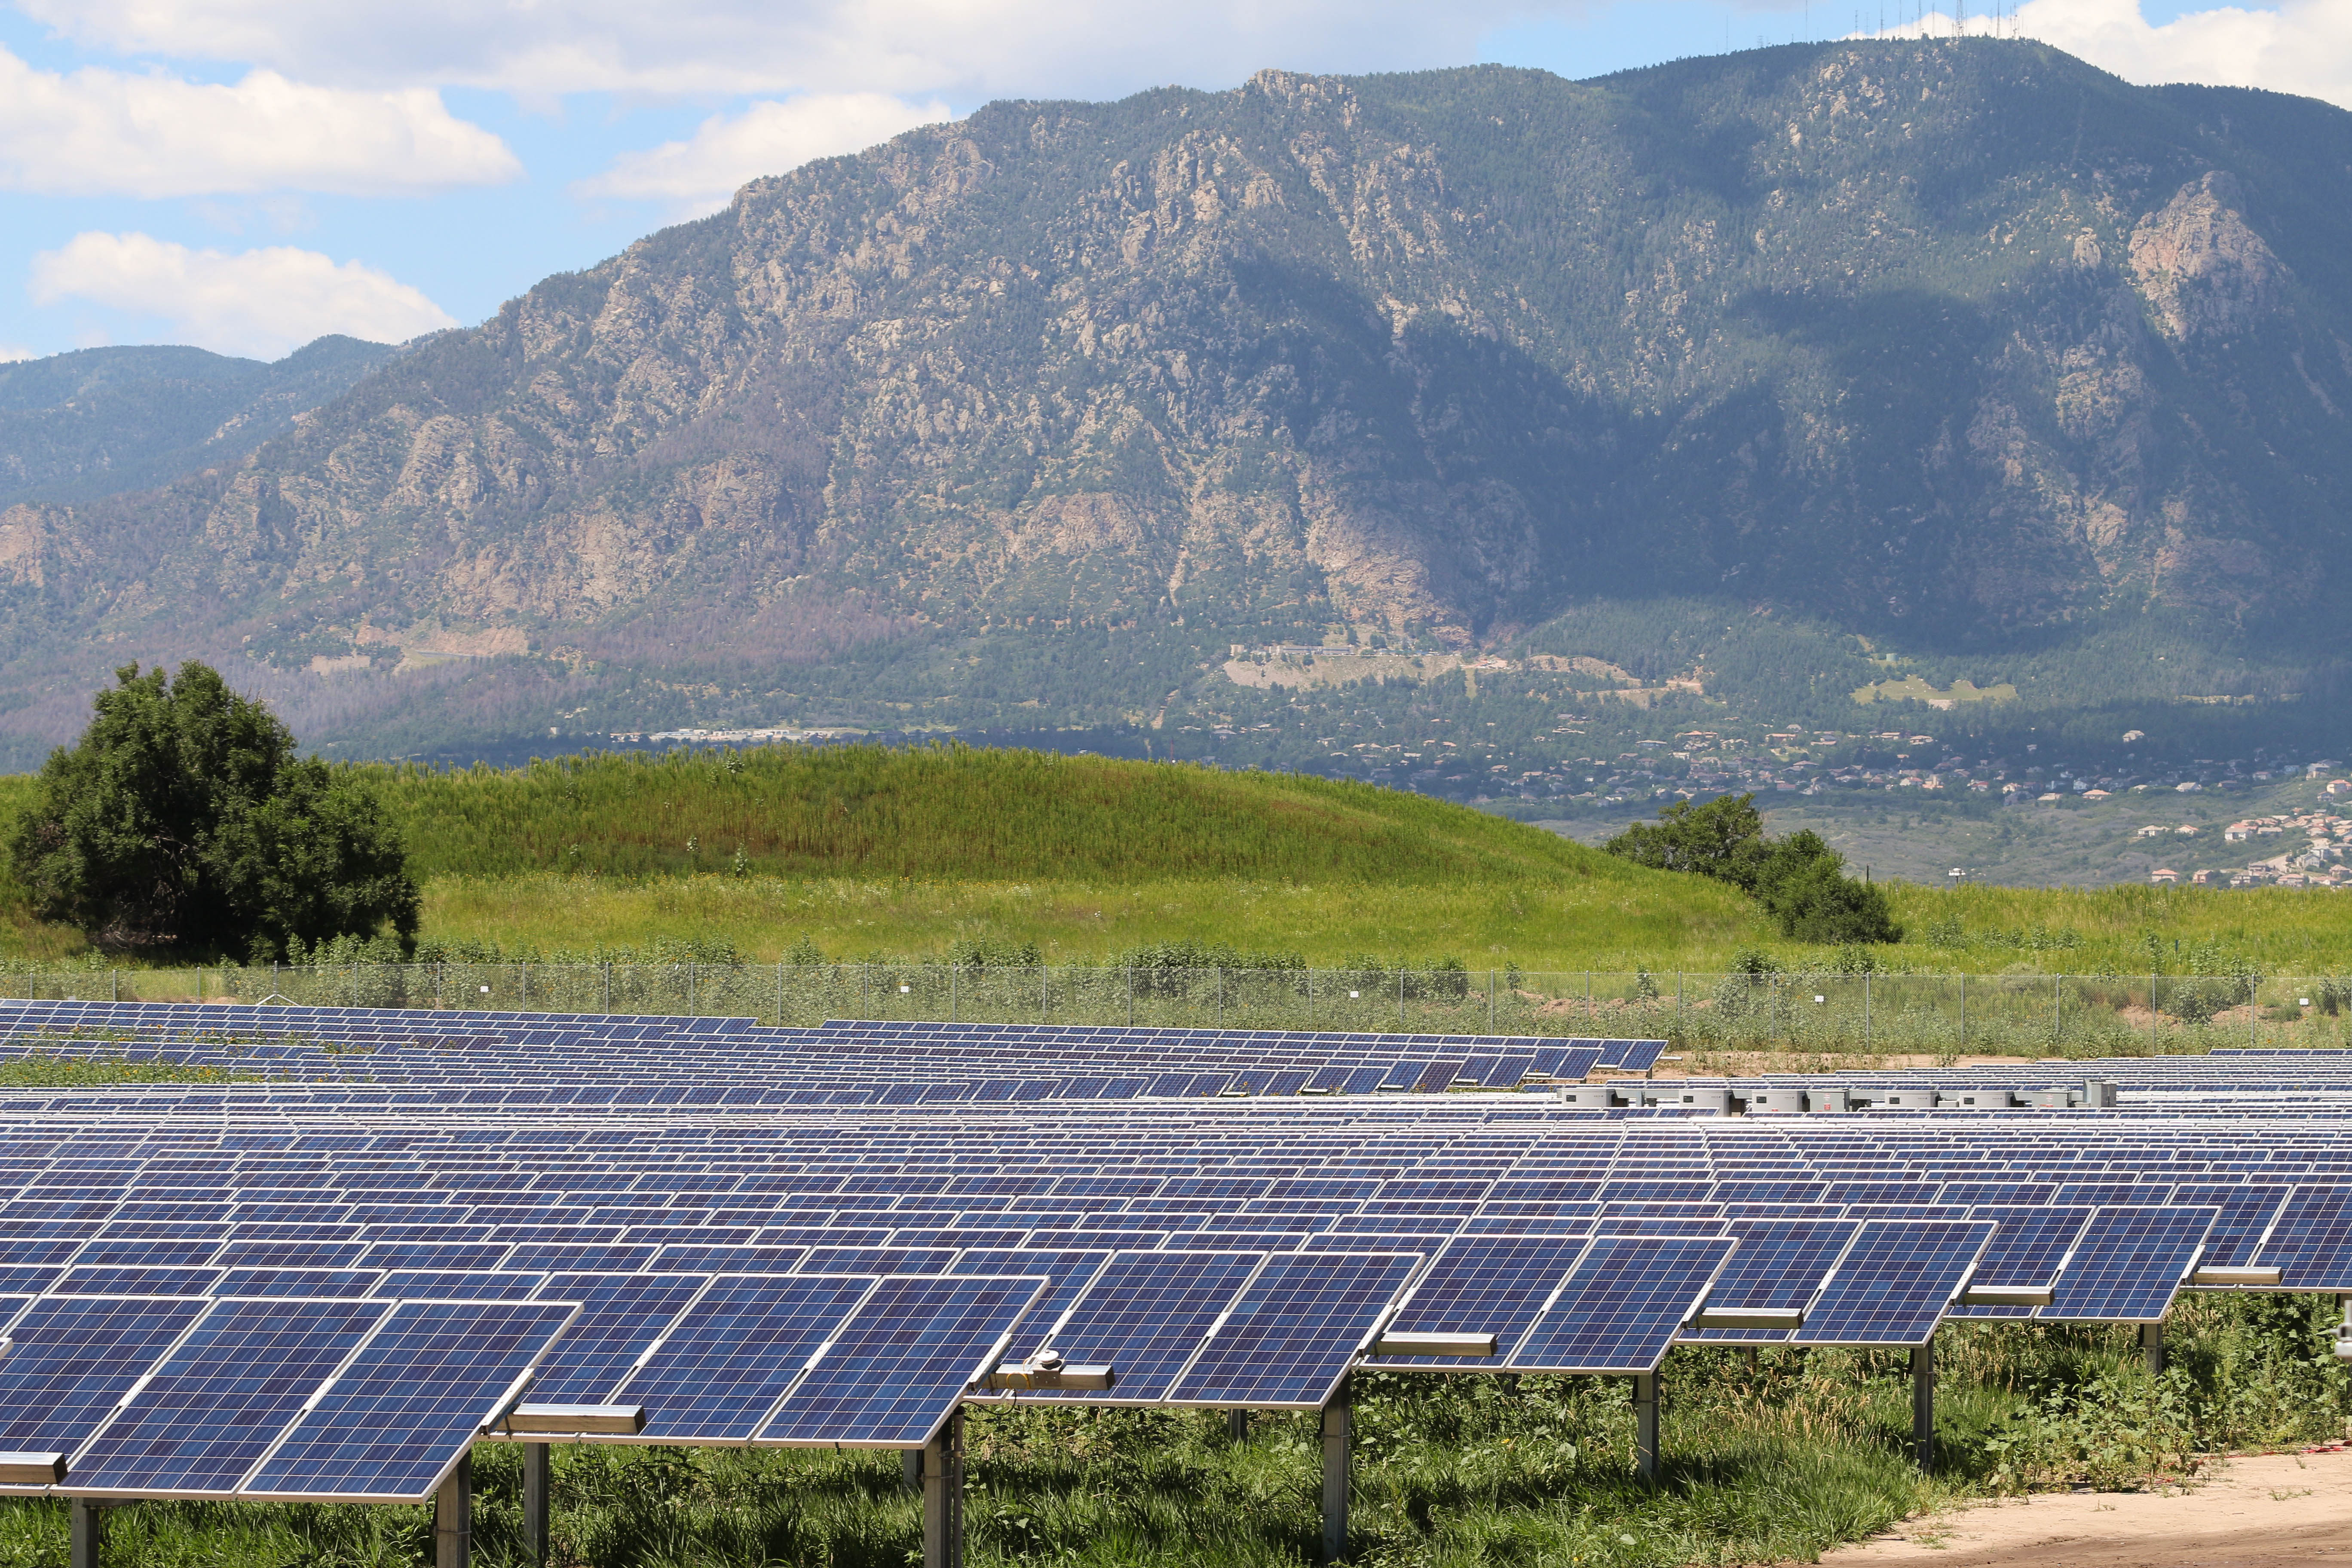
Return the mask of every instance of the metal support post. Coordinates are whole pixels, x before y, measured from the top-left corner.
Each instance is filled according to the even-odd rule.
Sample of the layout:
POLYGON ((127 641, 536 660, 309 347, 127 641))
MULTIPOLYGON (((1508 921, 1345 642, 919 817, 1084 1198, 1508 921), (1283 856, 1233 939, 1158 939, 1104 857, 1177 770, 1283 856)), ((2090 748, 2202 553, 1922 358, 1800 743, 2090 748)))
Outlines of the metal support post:
POLYGON ((1910 1353, 1913 1385, 1913 1436, 1916 1464, 1923 1470, 1932 1469, 1934 1462, 1934 1410, 1935 1364, 1933 1342, 1931 1338, 1927 1342, 1914 1348, 1910 1353))
POLYGON ((1236 1443, 1246 1441, 1250 1428, 1250 1412, 1245 1409, 1233 1409, 1226 1412, 1228 1438, 1236 1443))
POLYGON ((436 1495, 434 1522, 435 1568, 469 1568, 471 1491, 470 1454, 460 1458, 436 1495))
POLYGON ((544 1443, 523 1444, 522 1504, 524 1549, 527 1560, 535 1568, 544 1568, 548 1562, 550 1497, 551 1445, 544 1443))
POLYGON ((962 1489, 962 1416, 960 1409, 949 1416, 937 1437, 921 1451, 923 1514, 923 1568, 961 1568, 963 1545, 961 1504, 962 1489))
POLYGON ((88 1499, 73 1498, 69 1504, 69 1568, 100 1568, 103 1532, 101 1507, 88 1499))
POLYGON ((1349 1513, 1350 1479, 1351 1415, 1349 1391, 1344 1382, 1321 1412, 1322 1469, 1322 1535, 1319 1563, 1326 1565, 1344 1562, 1348 1555, 1349 1513))
POLYGON ((2141 1323, 2139 1336, 2145 1368, 2152 1375, 2161 1373, 2165 1365, 2165 1346, 2164 1325, 2159 1321, 2141 1323))
POLYGON ((1636 1426, 1634 1461, 1637 1475, 1644 1481, 1655 1482, 1658 1469, 1658 1385, 1657 1373, 1634 1375, 1633 1394, 1636 1426))
POLYGON ((913 1448, 903 1451, 903 1483, 908 1490, 919 1494, 922 1491, 924 1473, 924 1449, 913 1448))

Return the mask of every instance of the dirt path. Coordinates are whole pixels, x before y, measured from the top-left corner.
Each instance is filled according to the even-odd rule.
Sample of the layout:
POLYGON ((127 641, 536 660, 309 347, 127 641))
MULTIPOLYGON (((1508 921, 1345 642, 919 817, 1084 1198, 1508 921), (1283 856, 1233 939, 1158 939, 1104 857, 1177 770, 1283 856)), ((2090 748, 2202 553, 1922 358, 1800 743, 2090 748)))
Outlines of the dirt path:
POLYGON ((1999 1501, 1906 1522, 1885 1535, 1828 1553, 1821 1561, 1833 1568, 1932 1561, 1949 1568, 2305 1568, 2352 1565, 2352 1452, 2249 1457, 2230 1460, 2191 1491, 2171 1493, 2062 1493, 1999 1501))

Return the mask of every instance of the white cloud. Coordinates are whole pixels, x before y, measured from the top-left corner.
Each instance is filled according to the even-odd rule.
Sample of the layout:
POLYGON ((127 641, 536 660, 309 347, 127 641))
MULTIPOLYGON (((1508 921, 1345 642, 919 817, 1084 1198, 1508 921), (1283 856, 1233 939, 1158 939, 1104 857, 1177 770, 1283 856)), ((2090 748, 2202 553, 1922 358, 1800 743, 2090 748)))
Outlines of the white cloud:
POLYGON ((953 118, 944 102, 913 105, 883 93, 818 95, 756 104, 738 116, 715 116, 704 121, 690 139, 620 155, 607 171, 573 186, 581 195, 661 200, 681 217, 698 216, 725 207, 734 190, 754 177, 784 173, 811 160, 859 151, 914 127, 953 118))
POLYGON ((322 334, 341 332, 374 342, 395 342, 457 323, 418 289, 354 260, 339 264, 321 253, 280 246, 233 254, 193 249, 138 233, 84 232, 58 249, 35 257, 29 292, 42 306, 75 300, 169 321, 186 342, 222 353, 273 359, 322 334))
POLYGON ((424 87, 381 92, 307 86, 267 69, 254 70, 233 86, 194 83, 156 74, 138 75, 92 68, 64 75, 38 70, 0 47, 0 188, 41 194, 181 196, 289 189, 364 195, 395 194, 511 180, 521 168, 499 137, 449 114, 436 91, 424 87))
POLYGON ((2315 97, 2352 109, 2352 0, 2288 0, 2275 9, 2218 8, 2188 13, 2159 27, 2146 22, 2135 0, 2029 0, 2016 11, 2016 30, 2077 56, 2137 83, 2183 82, 2260 88, 2315 97))
POLYGON ((1117 5, 1074 0, 571 0, 564 4, 490 4, 471 0, 16 0, 17 9, 79 42, 124 53, 256 62, 306 80, 381 84, 446 83, 497 88, 540 100, 575 91, 771 97, 803 92, 942 95, 962 103, 996 96, 1105 96, 1155 84, 1231 85, 1263 67, 1353 71, 1415 68, 1475 58, 1479 39, 1495 26, 1536 14, 1580 15, 1586 0, 1198 0, 1191 5, 1117 5))
POLYGON ((20 363, 43 356, 37 351, 18 345, 0 343, 0 363, 20 363))

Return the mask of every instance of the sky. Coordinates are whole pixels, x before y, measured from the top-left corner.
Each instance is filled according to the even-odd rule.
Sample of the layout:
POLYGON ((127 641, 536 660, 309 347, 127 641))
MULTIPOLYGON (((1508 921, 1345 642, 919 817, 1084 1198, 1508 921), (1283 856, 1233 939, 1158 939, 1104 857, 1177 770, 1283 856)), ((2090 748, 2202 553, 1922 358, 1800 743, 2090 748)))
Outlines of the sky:
POLYGON ((860 148, 1003 98, 1110 99, 1158 85, 1230 89, 1264 66, 1342 74, 1499 62, 1581 78, 1687 56, 1882 31, 2000 31, 2041 38, 2137 82, 2197 81, 2306 93, 2352 109, 2352 0, 2283 0, 2276 7, 2200 6, 2192 0, 2003 0, 2006 11, 1923 12, 1921 0, 1868 11, 1823 0, 1207 0, 1181 6, 1121 6, 1062 0, 0 0, 0 361, 110 344, 172 342, 268 360, 329 331, 390 342, 480 320, 545 275, 591 266, 652 229, 719 209, 744 180, 860 148))

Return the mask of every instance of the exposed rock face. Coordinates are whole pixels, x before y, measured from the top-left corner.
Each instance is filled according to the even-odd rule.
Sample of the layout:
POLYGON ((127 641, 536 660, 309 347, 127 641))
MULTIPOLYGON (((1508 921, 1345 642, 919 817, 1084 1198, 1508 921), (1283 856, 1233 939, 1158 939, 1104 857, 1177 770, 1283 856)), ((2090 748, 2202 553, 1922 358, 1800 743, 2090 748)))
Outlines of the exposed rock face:
MULTIPOLYGON (((2352 115, 2301 101, 2240 94, 2218 134, 2203 89, 2137 90, 2035 45, 1839 45, 1691 61, 1582 84, 1497 68, 1350 80, 1265 71, 1232 93, 1153 92, 1118 104, 1012 103, 746 187, 725 213, 652 236, 599 268, 543 282, 480 326, 423 342, 244 465, 148 499, 0 524, 0 581, 15 582, 19 676, 79 637, 151 644, 194 626, 285 671, 349 672, 363 626, 467 628, 656 690, 740 692, 781 718, 824 682, 786 671, 877 637, 908 649, 824 687, 835 703, 970 722, 1031 700, 1051 639, 1348 622, 1468 646, 1595 595, 1699 594, 1802 611, 1882 637, 1976 646, 2155 601, 2244 626, 2303 616, 2324 598, 2352 515, 2352 115), (66 586, 49 563, 74 549, 89 567, 66 586)), ((1150 710, 1189 666, 1087 653, 1129 683, 1103 704, 1150 710)))
POLYGON ((2133 231, 2129 251, 2131 268, 2160 331, 2174 340, 2230 335, 2249 331, 2278 310, 2287 269, 2236 209, 2244 200, 2235 179, 2225 172, 2212 171, 2184 185, 2164 208, 2143 218, 2133 231))

